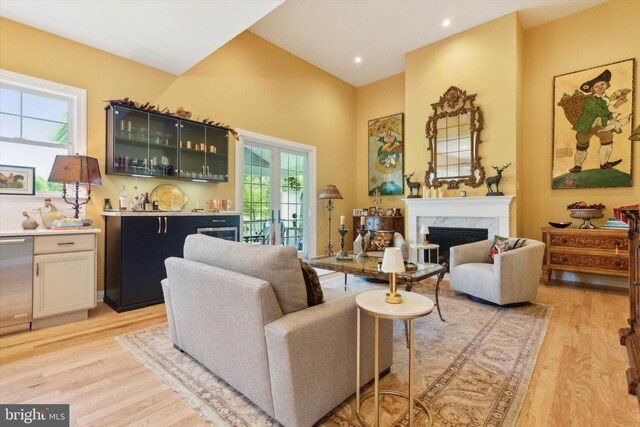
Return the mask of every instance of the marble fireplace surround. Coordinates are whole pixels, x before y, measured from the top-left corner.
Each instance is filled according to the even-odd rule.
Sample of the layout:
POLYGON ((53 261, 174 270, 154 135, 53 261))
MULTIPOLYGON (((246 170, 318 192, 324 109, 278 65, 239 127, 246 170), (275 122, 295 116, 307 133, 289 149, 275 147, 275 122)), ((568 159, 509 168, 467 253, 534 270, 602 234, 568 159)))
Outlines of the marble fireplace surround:
MULTIPOLYGON (((510 214, 510 205, 515 196, 495 196, 491 197, 468 197, 420 198, 402 199, 406 206, 407 228, 407 244, 415 244, 421 241, 423 237, 418 233, 422 224, 439 227, 458 227, 487 229, 489 239, 497 234, 503 236, 509 236, 510 214)), ((409 257, 411 261, 416 261, 416 250, 409 250, 409 257)))

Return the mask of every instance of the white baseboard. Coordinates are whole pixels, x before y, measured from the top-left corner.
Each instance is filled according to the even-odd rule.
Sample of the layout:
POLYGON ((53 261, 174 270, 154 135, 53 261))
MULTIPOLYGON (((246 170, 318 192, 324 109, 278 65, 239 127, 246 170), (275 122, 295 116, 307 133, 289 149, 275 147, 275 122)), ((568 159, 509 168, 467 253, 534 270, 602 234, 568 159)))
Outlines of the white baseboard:
POLYGON ((97 302, 103 302, 104 294, 104 290, 100 290, 102 291, 97 291, 96 298, 97 302))

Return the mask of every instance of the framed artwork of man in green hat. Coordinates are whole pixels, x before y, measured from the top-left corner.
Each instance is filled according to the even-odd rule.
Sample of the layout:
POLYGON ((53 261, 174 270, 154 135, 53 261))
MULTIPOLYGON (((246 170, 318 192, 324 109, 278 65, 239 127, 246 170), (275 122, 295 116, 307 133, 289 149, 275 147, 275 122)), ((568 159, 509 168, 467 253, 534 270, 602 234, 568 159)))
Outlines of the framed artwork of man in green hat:
POLYGON ((561 75, 554 77, 553 116, 552 188, 573 188, 628 187, 632 186, 632 154, 633 146, 629 138, 634 128, 633 124, 635 76, 635 59, 630 59, 561 75))

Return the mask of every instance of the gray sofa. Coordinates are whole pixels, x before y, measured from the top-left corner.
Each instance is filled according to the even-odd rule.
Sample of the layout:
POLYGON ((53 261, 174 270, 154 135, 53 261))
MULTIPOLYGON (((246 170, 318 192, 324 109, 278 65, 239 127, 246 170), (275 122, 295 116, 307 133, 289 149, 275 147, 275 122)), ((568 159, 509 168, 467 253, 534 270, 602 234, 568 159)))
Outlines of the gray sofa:
MULTIPOLYGON (((355 294, 332 289, 323 289, 326 302, 307 308, 306 290, 295 248, 254 245, 227 241, 202 235, 187 236, 184 248, 184 258, 169 258, 165 261, 168 277, 162 283, 169 325, 173 343, 227 382, 279 422, 290 427, 311 425, 355 393, 356 339, 356 315, 355 294)), ((362 385, 373 379, 373 320, 363 313, 361 343, 362 362, 361 369, 362 385)), ((390 367, 392 354, 392 326, 390 321, 381 322, 381 372, 390 367)))
POLYGON ((456 246, 450 248, 450 284, 451 288, 496 304, 502 305, 536 300, 538 286, 541 275, 541 270, 545 244, 539 241, 528 239, 523 247, 495 255, 493 264, 488 263, 488 253, 493 243, 492 239, 456 246))

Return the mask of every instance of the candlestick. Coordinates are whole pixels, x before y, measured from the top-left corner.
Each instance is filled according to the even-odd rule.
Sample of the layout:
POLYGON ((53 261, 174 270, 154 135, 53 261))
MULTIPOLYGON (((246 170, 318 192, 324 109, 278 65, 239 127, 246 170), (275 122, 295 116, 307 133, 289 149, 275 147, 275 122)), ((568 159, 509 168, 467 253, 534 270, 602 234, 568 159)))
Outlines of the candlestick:
POLYGON ((361 226, 364 226, 366 222, 366 219, 363 215, 360 219, 360 222, 361 226))
POLYGON ((340 250, 336 255, 336 260, 340 261, 341 260, 350 260, 353 258, 348 256, 347 251, 344 250, 344 237, 347 233, 348 231, 349 230, 344 228, 344 225, 340 225, 342 226, 337 230, 341 237, 340 242, 340 250))
MULTIPOLYGON (((367 256, 365 250, 365 237, 368 231, 369 230, 365 229, 364 225, 361 225, 360 229, 357 230, 359 235, 361 236, 361 249, 360 253, 356 256, 357 261, 362 262, 367 258, 367 256)), ((364 219, 364 217, 361 218, 364 219)))
POLYGON ((344 226, 345 218, 344 214, 343 216, 342 214, 340 217, 340 225, 343 226, 344 226))

